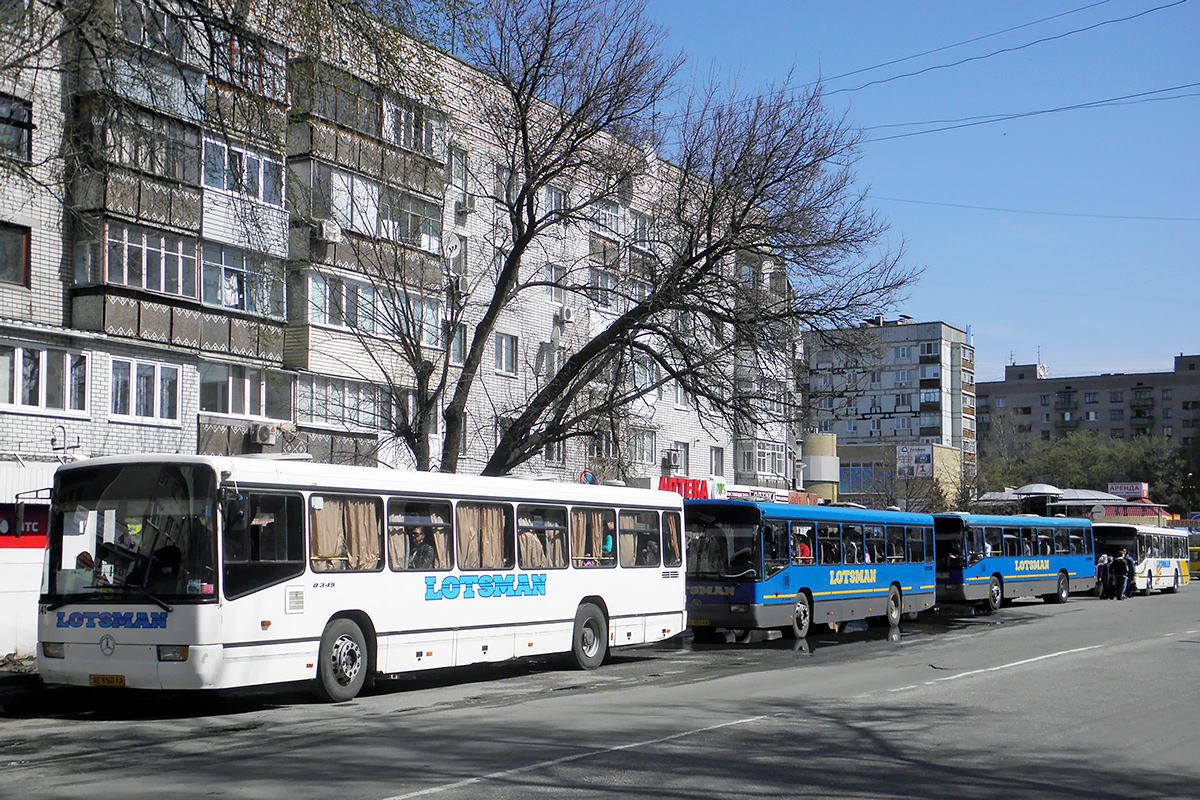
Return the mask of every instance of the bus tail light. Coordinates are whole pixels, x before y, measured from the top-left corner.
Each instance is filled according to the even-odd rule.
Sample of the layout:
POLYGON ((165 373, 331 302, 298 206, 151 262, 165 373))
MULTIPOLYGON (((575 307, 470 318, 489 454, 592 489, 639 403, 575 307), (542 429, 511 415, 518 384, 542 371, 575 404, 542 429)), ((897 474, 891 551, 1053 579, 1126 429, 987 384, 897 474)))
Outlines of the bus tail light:
POLYGON ((731 604, 730 607, 730 613, 749 613, 749 606, 745 604, 731 604))
POLYGON ((42 653, 45 658, 60 659, 65 658, 65 644, 61 642, 42 642, 42 653))
POLYGON ((188 660, 189 652, 189 645, 157 645, 157 652, 158 662, 184 662, 188 660))

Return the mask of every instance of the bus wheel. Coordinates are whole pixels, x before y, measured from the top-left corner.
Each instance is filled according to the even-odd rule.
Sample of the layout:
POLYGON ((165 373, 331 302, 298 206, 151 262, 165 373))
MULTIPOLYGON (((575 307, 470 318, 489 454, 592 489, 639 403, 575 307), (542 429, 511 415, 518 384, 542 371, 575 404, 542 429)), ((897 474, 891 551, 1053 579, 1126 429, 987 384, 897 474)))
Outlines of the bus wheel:
POLYGON ((365 639, 358 625, 348 619, 343 618, 332 621, 323 634, 320 645, 317 677, 314 686, 314 691, 318 698, 327 702, 344 702, 353 699, 363 687, 366 676, 367 651, 365 639))
POLYGON ((887 601, 886 618, 889 628, 893 628, 898 627, 901 621, 902 613, 902 604, 900 594, 896 586, 890 587, 887 601))
POLYGON ((578 609, 575 620, 573 636, 572 659, 579 669, 588 670, 598 668, 606 656, 608 635, 606 622, 600 610, 593 604, 585 603, 578 609))
POLYGON ((1001 606, 1004 600, 1003 587, 998 577, 994 576, 990 580, 986 602, 986 610, 990 613, 996 612, 1001 606))
POLYGON ((1153 573, 1148 571, 1146 575, 1146 587, 1139 593, 1143 596, 1150 596, 1151 590, 1153 583, 1153 573))
POLYGON ((1177 592, 1180 582, 1180 573, 1175 572, 1171 586, 1161 589, 1165 593, 1173 593, 1177 592))
POLYGON ((796 602, 792 622, 792 631, 796 639, 805 639, 808 633, 811 623, 811 606, 808 597, 805 593, 801 592, 796 595, 796 602))
POLYGON ((1061 604, 1066 603, 1069 597, 1069 582, 1067 576, 1060 573, 1057 583, 1056 592, 1052 595, 1046 597, 1047 601, 1057 604, 1061 604))

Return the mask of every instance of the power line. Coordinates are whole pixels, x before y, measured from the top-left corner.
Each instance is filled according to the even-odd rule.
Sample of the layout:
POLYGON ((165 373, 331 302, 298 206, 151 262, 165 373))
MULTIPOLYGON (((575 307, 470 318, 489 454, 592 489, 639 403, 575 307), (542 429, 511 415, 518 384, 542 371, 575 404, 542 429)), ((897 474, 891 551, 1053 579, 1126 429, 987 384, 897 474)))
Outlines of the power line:
POLYGON ((1113 220, 1200 222, 1200 218, 1090 214, 1063 212, 1041 211, 995 207, 916 200, 869 195, 873 200, 975 210, 1034 215, 1113 220))
POLYGON ((952 63, 935 65, 916 71, 897 75, 868 82, 857 87, 832 90, 825 94, 829 95, 859 91, 869 87, 923 74, 937 70, 946 69, 1008 53, 1019 51, 1036 45, 1064 38, 1075 34, 1090 31, 1108 25, 1132 20, 1162 10, 1181 5, 1188 0, 1176 0, 1174 2, 1152 8, 1126 17, 1107 20, 1088 26, 1076 29, 1016 46, 1000 49, 984 55, 968 57, 952 63))
MULTIPOLYGON (((1116 105, 1129 104, 1125 101, 1132 101, 1158 94, 1200 87, 1200 82, 1181 85, 1071 105, 1000 116, 991 116, 955 124, 881 137, 866 139, 864 143, 874 143, 978 126, 1016 119, 1075 110, 1098 108, 1116 105)), ((1193 96, 1189 94, 1180 97, 1193 96)))

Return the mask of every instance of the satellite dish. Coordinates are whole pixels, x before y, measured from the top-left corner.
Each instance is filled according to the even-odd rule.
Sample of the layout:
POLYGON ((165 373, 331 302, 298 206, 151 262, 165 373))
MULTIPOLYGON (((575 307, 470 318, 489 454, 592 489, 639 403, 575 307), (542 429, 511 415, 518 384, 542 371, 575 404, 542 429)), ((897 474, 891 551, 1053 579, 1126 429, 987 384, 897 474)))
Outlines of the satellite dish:
POLYGON ((452 232, 443 240, 443 253, 446 258, 452 260, 456 259, 462 253, 462 243, 460 237, 456 234, 452 232))

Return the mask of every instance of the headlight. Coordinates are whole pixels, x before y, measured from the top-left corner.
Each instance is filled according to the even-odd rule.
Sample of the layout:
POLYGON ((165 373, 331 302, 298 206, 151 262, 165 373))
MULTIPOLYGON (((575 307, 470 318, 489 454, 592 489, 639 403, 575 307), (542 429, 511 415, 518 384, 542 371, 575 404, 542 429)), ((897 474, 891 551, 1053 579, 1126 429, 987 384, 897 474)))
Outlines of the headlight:
POLYGON ((749 606, 745 604, 731 604, 730 607, 730 613, 749 613, 749 606))
POLYGON ((61 642, 42 642, 42 653, 45 658, 61 659, 65 657, 65 644, 61 642))
POLYGON ((185 645, 157 645, 157 652, 158 662, 182 662, 187 661, 189 653, 189 646, 185 645))

